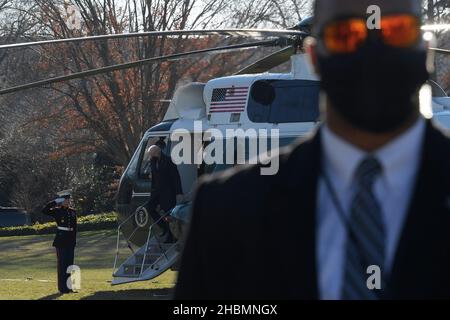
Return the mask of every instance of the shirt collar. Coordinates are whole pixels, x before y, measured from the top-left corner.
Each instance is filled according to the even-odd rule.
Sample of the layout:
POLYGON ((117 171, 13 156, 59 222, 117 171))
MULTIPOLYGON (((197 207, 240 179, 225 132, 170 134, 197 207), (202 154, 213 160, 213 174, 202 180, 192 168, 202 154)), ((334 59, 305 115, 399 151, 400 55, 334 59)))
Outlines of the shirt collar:
POLYGON ((328 125, 325 124, 321 133, 321 143, 324 157, 323 160, 323 167, 327 174, 331 176, 332 180, 341 185, 336 187, 350 188, 352 179, 357 166, 365 156, 365 153, 337 135, 329 129, 328 125))
POLYGON ((375 152, 376 157, 381 163, 384 171, 383 175, 390 188, 395 188, 404 182, 408 182, 414 176, 418 169, 420 162, 426 126, 424 118, 420 118, 410 129, 392 141, 375 152))
MULTIPOLYGON (((373 153, 375 157, 379 160, 383 168, 383 177, 390 188, 396 186, 417 171, 418 166, 423 143, 425 128, 425 121, 421 117, 413 126, 404 133, 373 153)), ((325 123, 321 133, 321 143, 324 156, 323 163, 324 167, 330 175, 340 182, 340 187, 346 188, 350 188, 352 184, 355 171, 362 160, 370 154, 356 147, 340 137, 330 130, 325 123)))

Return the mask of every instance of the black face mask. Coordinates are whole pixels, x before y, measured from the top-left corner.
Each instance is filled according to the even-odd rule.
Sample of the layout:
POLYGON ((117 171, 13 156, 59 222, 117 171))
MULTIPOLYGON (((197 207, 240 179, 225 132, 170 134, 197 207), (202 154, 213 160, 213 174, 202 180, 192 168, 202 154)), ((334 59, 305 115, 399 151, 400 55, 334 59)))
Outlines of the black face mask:
POLYGON ((334 55, 327 57, 318 57, 319 68, 321 75, 321 86, 328 96, 334 108, 342 116, 354 126, 363 130, 375 133, 390 132, 403 124, 419 109, 418 91, 429 77, 426 66, 427 55, 425 50, 396 49, 383 44, 371 42, 363 46, 356 54, 334 55))

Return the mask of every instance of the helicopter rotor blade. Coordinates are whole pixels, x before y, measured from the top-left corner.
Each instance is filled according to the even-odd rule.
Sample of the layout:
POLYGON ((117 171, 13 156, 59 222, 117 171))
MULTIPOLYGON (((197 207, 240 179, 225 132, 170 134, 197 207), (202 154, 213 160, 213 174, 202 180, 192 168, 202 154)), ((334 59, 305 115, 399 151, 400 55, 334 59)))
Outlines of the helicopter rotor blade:
POLYGON ((450 30, 450 24, 436 24, 432 25, 426 25, 422 26, 422 30, 425 31, 435 31, 450 30))
POLYGON ((429 50, 431 50, 437 53, 448 55, 450 55, 450 51, 449 49, 433 48, 429 48, 429 50))
POLYGON ((296 49, 293 45, 278 51, 256 62, 251 65, 246 67, 235 74, 236 75, 249 74, 253 74, 262 73, 267 71, 288 61, 293 54, 295 54, 296 49))
POLYGON ((157 100, 151 100, 151 102, 167 103, 171 103, 172 101, 173 100, 164 99, 161 99, 157 100))
POLYGON ((255 37, 270 37, 307 36, 306 33, 296 30, 291 30, 251 29, 219 29, 217 30, 186 30, 164 31, 156 31, 132 33, 119 34, 103 35, 72 38, 47 40, 31 42, 8 44, 0 45, 0 49, 7 49, 29 47, 52 44, 73 43, 77 43, 87 41, 118 39, 125 38, 148 37, 179 36, 198 36, 217 35, 232 36, 255 37))
POLYGON ((46 85, 72 80, 84 78, 114 71, 127 69, 137 67, 148 64, 174 60, 185 59, 195 55, 210 53, 219 53, 250 49, 265 46, 274 46, 281 45, 279 40, 267 40, 265 41, 253 42, 206 49, 199 50, 151 58, 120 64, 78 72, 63 76, 56 77, 26 84, 0 90, 0 95, 3 95, 19 91, 40 87, 46 85))
MULTIPOLYGON (((198 36, 217 35, 232 36, 255 37, 272 37, 295 36, 307 37, 308 33, 292 29, 288 30, 260 29, 218 29, 216 30, 185 30, 163 31, 157 31, 141 32, 117 34, 91 36, 63 39, 57 39, 38 41, 19 43, 15 43, 0 45, 0 49, 7 49, 29 47, 52 44, 73 43, 88 41, 118 39, 126 38, 147 37, 180 36, 198 36)), ((422 27, 422 30, 429 31, 450 30, 450 24, 437 24, 435 25, 426 25, 422 27)))

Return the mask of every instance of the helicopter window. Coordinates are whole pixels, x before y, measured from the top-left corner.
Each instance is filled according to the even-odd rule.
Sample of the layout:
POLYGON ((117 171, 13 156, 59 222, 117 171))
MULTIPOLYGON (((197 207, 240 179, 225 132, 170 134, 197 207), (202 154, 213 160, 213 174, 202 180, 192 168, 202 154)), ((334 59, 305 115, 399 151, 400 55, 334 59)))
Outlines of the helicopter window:
POLYGON ((165 141, 165 137, 150 137, 148 141, 146 143, 143 149, 143 153, 141 157, 141 160, 139 168, 140 168, 139 173, 140 178, 147 179, 148 179, 148 173, 145 172, 147 163, 150 161, 149 150, 151 146, 156 145, 162 147, 163 152, 166 152, 167 146, 165 141))
POLYGON ((284 137, 286 138, 281 138, 279 144, 280 148, 287 146, 292 143, 296 141, 298 137, 284 137))
POLYGON ((304 122, 315 122, 319 117, 319 93, 320 89, 318 81, 302 80, 266 80, 256 82, 252 87, 252 91, 249 99, 248 112, 249 119, 253 122, 260 123, 281 123, 304 122), (258 82, 264 82, 266 86, 269 84, 274 88, 274 95, 269 99, 260 99, 255 91, 258 87, 258 82))
MULTIPOLYGON (((237 165, 233 164, 227 164, 226 161, 226 144, 227 144, 225 140, 222 141, 223 145, 223 156, 222 163, 214 163, 208 164, 204 162, 199 166, 198 171, 198 177, 199 177, 205 174, 211 174, 225 170, 233 167, 237 165)), ((213 142, 209 141, 208 141, 203 144, 203 148, 205 149, 213 142)), ((235 153, 233 156, 234 158, 234 162, 238 162, 237 161, 235 153)))
MULTIPOLYGON (((211 174, 223 171, 233 167, 238 167, 241 165, 237 163, 237 155, 235 152, 233 156, 235 164, 219 163, 207 164, 204 162, 199 166, 198 171, 198 175, 199 177, 205 174, 211 174)), ((298 137, 284 137, 279 140, 278 146, 281 148, 286 146, 294 142, 298 137)), ((249 143, 249 139, 246 137, 245 142, 244 156, 247 163, 250 158, 249 149, 250 151, 249 143)), ((271 140, 269 140, 267 144, 268 150, 271 150, 271 140)), ((207 142, 203 146, 205 149, 211 142, 207 142)), ((226 151, 226 143, 224 140, 224 152, 226 151)), ((261 152, 258 144, 258 153, 261 152)), ((224 155, 224 163, 226 158, 225 153, 224 155)), ((236 143, 236 140, 233 142, 236 143)))
POLYGON ((231 123, 235 122, 239 122, 240 120, 241 114, 239 113, 232 113, 230 117, 230 121, 231 123))

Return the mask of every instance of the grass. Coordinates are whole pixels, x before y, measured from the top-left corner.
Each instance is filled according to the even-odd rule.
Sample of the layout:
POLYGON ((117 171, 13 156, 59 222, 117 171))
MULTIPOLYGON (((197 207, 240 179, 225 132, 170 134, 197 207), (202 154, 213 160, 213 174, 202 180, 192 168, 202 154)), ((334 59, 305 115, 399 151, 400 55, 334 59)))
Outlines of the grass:
MULTIPOLYGON (((110 285, 116 245, 116 234, 114 230, 105 231, 96 231, 82 232, 78 234, 78 245, 75 254, 75 264, 81 268, 81 289, 79 293, 60 296, 57 289, 56 278, 56 257, 54 248, 52 247, 53 235, 45 235, 13 237, 6 237, 0 238, 0 300, 28 300, 32 299, 69 300, 94 300, 137 299, 141 300, 164 299, 170 299, 177 274, 169 270, 154 280, 115 286, 110 285)), ((123 259, 131 252, 122 245, 123 259)))

